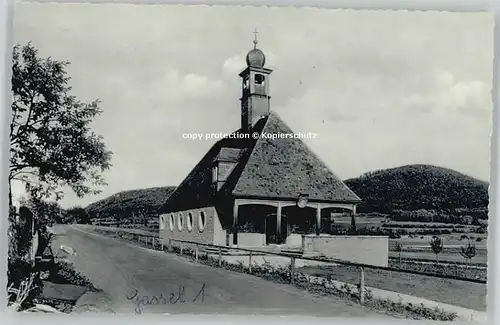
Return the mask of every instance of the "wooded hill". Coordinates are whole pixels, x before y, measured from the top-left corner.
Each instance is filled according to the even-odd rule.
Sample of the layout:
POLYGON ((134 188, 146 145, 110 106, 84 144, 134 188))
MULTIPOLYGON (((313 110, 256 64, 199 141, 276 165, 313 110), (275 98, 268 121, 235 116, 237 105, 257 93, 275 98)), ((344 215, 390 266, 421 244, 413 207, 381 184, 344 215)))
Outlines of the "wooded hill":
MULTIPOLYGON (((450 169, 429 165, 407 165, 399 167, 365 173, 359 177, 345 180, 345 184, 359 196, 364 202, 358 206, 357 212, 362 213, 376 213, 388 215, 395 221, 423 221, 446 222, 466 224, 474 223, 476 219, 488 219, 488 183, 450 169)), ((115 216, 119 218, 131 218, 133 214, 156 215, 170 194, 175 190, 176 186, 167 186, 123 191, 89 205, 85 209, 90 218, 103 218, 115 216)))
POLYGON ((115 194, 102 200, 89 204, 85 209, 88 215, 92 218, 104 218, 108 217, 129 218, 134 214, 145 214, 152 215, 157 214, 162 205, 163 205, 170 194, 175 190, 176 186, 166 186, 164 187, 157 187, 124 191, 115 194))
POLYGON ((487 219, 488 197, 488 183, 450 169, 429 165, 408 165, 399 167, 387 169, 366 173, 359 177, 346 180, 345 184, 359 196, 364 202, 358 206, 358 212, 374 212, 393 215, 395 220, 410 221, 421 217, 426 220, 413 220, 417 221, 429 221, 452 222, 448 220, 441 220, 456 216, 469 217, 475 219, 487 219))

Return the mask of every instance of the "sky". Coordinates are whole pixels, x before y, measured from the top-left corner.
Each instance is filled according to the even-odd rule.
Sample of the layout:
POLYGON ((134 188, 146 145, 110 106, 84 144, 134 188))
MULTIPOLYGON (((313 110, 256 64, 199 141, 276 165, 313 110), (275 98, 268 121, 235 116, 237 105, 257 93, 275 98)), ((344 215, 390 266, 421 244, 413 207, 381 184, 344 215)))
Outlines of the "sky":
MULTIPOLYGON (((79 199, 68 191, 61 203, 64 207, 87 204, 124 190, 179 184, 217 139, 190 140, 182 137, 189 133, 227 133, 239 128, 241 83, 238 73, 246 67, 245 55, 253 46, 254 29, 258 30, 259 48, 266 54, 266 67, 273 69, 270 80, 271 108, 296 132, 318 134, 314 139, 303 140, 342 179, 355 177, 368 171, 410 164, 430 164, 450 168, 484 180, 489 179, 493 62, 493 15, 486 13, 468 13, 336 10, 311 8, 219 7, 204 6, 28 3, 18 3, 15 8, 14 41, 21 44, 31 41, 43 57, 70 61, 67 69, 74 95, 84 101, 100 99, 103 112, 92 124, 93 131, 102 135, 109 150, 113 151, 112 168, 103 174, 108 184, 100 194, 79 199)), ((22 196, 21 186, 16 184, 14 196, 22 196)))

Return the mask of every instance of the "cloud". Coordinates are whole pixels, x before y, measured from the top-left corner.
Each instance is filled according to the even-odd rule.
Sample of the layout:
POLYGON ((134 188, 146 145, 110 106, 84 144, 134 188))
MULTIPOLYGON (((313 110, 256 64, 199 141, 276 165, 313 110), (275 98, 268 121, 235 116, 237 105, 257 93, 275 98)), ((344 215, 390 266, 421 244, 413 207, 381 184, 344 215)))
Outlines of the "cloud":
POLYGON ((482 81, 478 80, 467 82, 456 82, 448 91, 441 94, 440 101, 443 107, 446 107, 460 111, 473 113, 478 112, 489 112, 491 105, 489 97, 491 91, 491 87, 487 85, 482 81))
POLYGON ((439 114, 453 114, 460 113, 475 116, 489 116, 492 112, 491 83, 489 86, 485 81, 479 80, 457 80, 452 73, 445 71, 439 71, 434 74, 434 78, 429 78, 429 84, 433 86, 430 91, 411 95, 406 98, 405 103, 411 108, 416 108, 421 111, 429 112, 439 114))

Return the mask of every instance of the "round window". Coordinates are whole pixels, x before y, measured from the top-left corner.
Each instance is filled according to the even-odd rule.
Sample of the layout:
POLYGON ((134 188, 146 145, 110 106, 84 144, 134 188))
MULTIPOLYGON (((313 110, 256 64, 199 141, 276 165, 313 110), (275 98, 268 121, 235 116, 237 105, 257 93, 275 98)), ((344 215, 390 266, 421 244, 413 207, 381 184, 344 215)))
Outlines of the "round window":
POLYGON ((193 221, 193 217, 191 212, 189 213, 188 214, 187 223, 187 227, 189 231, 192 231, 193 221))
POLYGON ((205 227, 205 220, 206 222, 205 215, 205 214, 202 210, 199 215, 198 226, 198 228, 200 232, 204 232, 203 231, 205 227))
POLYGON ((177 227, 179 231, 182 231, 183 227, 183 214, 181 213, 180 212, 178 216, 177 227))
POLYGON ((174 229, 174 216, 175 215, 171 214, 169 220, 169 227, 172 232, 174 229))

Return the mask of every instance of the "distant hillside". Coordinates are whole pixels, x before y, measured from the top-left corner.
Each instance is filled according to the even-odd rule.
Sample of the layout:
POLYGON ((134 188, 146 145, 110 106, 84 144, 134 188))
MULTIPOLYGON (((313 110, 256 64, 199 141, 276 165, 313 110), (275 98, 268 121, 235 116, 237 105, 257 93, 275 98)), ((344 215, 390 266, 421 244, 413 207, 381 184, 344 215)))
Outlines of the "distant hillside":
POLYGON ((468 212, 481 212, 481 219, 488 217, 484 215, 488 205, 488 183, 449 169, 428 165, 409 165, 400 167, 370 172, 359 177, 346 180, 345 184, 350 188, 363 200, 363 204, 359 206, 359 212, 369 212, 390 213, 396 210, 410 211, 423 210, 436 211, 446 213, 453 213, 460 212, 465 215, 472 215, 468 212))
POLYGON ((146 212, 153 214, 157 212, 159 208, 163 205, 170 194, 175 190, 176 186, 167 186, 165 187, 157 187, 124 191, 115 194, 102 200, 90 204, 85 208, 88 214, 93 218, 99 215, 100 218, 111 216, 118 216, 122 218, 129 218, 133 213, 146 212))

